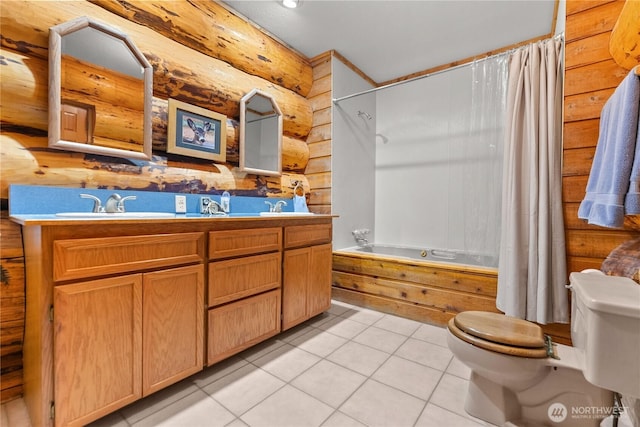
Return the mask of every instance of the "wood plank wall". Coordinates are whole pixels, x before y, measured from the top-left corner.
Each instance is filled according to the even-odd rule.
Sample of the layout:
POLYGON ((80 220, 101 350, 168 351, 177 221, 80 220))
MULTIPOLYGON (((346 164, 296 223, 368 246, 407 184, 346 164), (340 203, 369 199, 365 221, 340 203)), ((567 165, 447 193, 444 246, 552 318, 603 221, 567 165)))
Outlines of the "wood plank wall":
POLYGON ((624 4, 623 0, 569 0, 567 4, 565 66, 564 133, 563 194, 568 267, 569 271, 579 271, 586 268, 599 269, 603 261, 612 250, 622 243, 640 235, 638 231, 633 229, 632 218, 627 218, 623 231, 588 225, 577 217, 578 207, 583 198, 598 138, 600 113, 606 101, 629 71, 618 66, 609 53, 609 43, 610 35, 624 4))
POLYGON ((307 140, 309 151, 309 160, 304 173, 309 182, 310 188, 309 207, 313 212, 331 214, 331 190, 332 180, 331 176, 332 112, 332 55, 330 51, 310 59, 313 75, 313 85, 307 97, 311 102, 313 117, 312 127, 307 140))

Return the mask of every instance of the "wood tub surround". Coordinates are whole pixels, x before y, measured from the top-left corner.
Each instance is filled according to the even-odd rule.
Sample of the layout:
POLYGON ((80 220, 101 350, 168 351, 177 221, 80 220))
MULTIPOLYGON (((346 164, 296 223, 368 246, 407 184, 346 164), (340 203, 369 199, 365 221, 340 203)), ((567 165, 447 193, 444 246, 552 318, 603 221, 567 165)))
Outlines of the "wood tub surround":
MULTIPOLYGON (((496 308, 497 278, 497 269, 481 267, 402 259, 377 255, 373 256, 343 251, 333 252, 332 293, 334 299, 377 310, 444 327, 451 318, 462 311, 479 311, 500 313, 496 308)), ((556 342, 570 344, 570 336, 566 330, 566 325, 552 324, 543 326, 543 330, 556 342)))
POLYGON ((295 318, 296 324, 329 309, 331 294, 331 215, 301 218, 207 218, 140 220, 94 220, 16 219, 23 227, 26 270, 26 320, 24 344, 24 397, 33 426, 62 426, 85 425, 143 397, 147 396, 274 335, 291 325, 286 313, 303 313, 295 318), (309 255, 306 263, 288 261, 290 251, 301 251, 309 255), (284 236, 294 236, 293 247, 284 236), (304 302, 299 299, 300 289, 304 290, 304 302))

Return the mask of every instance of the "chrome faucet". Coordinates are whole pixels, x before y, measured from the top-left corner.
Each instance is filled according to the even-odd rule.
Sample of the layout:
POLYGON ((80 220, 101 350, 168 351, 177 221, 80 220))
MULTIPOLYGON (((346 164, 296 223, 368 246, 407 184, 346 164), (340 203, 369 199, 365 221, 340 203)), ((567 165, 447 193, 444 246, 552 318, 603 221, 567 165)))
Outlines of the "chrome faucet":
POLYGON ((282 212, 282 207, 287 205, 288 204, 284 201, 280 200, 274 204, 268 201, 264 202, 269 205, 269 212, 273 212, 278 213, 282 212))
POLYGON ((88 194, 83 194, 80 194, 80 198, 91 199, 94 201, 94 205, 92 211, 94 213, 100 213, 105 212, 105 210, 101 203, 101 201, 98 197, 88 194))
POLYGON ((214 200, 209 200, 207 203, 203 213, 205 213, 209 215, 226 215, 227 213, 224 208, 221 204, 214 200))
POLYGON ((111 213, 124 213, 125 211, 124 202, 127 200, 134 200, 138 197, 134 196, 129 196, 123 197, 116 193, 115 193, 110 196, 105 203, 104 212, 111 213))
POLYGON ((365 236, 369 234, 371 230, 367 229, 357 229, 352 231, 352 234, 358 246, 362 247, 364 246, 368 246, 369 244, 368 240, 365 236))

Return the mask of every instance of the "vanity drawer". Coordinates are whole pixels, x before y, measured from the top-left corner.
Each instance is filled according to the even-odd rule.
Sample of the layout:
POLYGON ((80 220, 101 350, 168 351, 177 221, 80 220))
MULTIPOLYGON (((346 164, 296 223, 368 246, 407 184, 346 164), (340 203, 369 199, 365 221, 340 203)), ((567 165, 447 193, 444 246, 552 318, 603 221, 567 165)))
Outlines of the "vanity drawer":
POLYGON ((112 237, 62 240, 53 241, 53 275, 54 281, 59 281, 100 276, 172 266, 203 262, 204 258, 204 233, 196 232, 190 233, 112 237))
POLYGON ((287 248, 308 246, 327 243, 331 242, 332 236, 332 226, 331 222, 326 224, 291 226, 285 227, 284 236, 284 247, 287 248))
POLYGON ((281 252, 271 253, 213 262, 209 264, 208 304, 210 307, 252 295, 271 289, 280 287, 281 279, 281 252))
POLYGON ((207 366, 215 363, 254 345, 280 332, 281 295, 279 290, 274 290, 213 309, 209 310, 208 321, 207 366))
POLYGON ((209 233, 209 259, 216 259, 268 252, 280 250, 282 242, 282 232, 280 227, 272 227, 270 228, 262 228, 238 230, 233 230, 213 231, 209 233))

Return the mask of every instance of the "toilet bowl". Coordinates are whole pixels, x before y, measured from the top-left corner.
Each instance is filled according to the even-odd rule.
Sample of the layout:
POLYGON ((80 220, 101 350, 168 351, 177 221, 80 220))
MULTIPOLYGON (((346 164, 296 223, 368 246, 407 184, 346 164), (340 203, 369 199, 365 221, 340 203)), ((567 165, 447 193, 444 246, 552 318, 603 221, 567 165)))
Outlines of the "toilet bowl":
POLYGON ((640 363, 637 356, 640 344, 640 286, 630 279, 582 273, 572 273, 570 287, 573 293, 571 333, 574 347, 558 344, 548 344, 540 327, 534 323, 496 313, 470 311, 460 313, 448 322, 447 343, 453 354, 472 371, 464 409, 472 416, 497 425, 527 426, 531 425, 564 426, 568 427, 599 426, 601 420, 612 413, 614 391, 640 396, 640 363))

